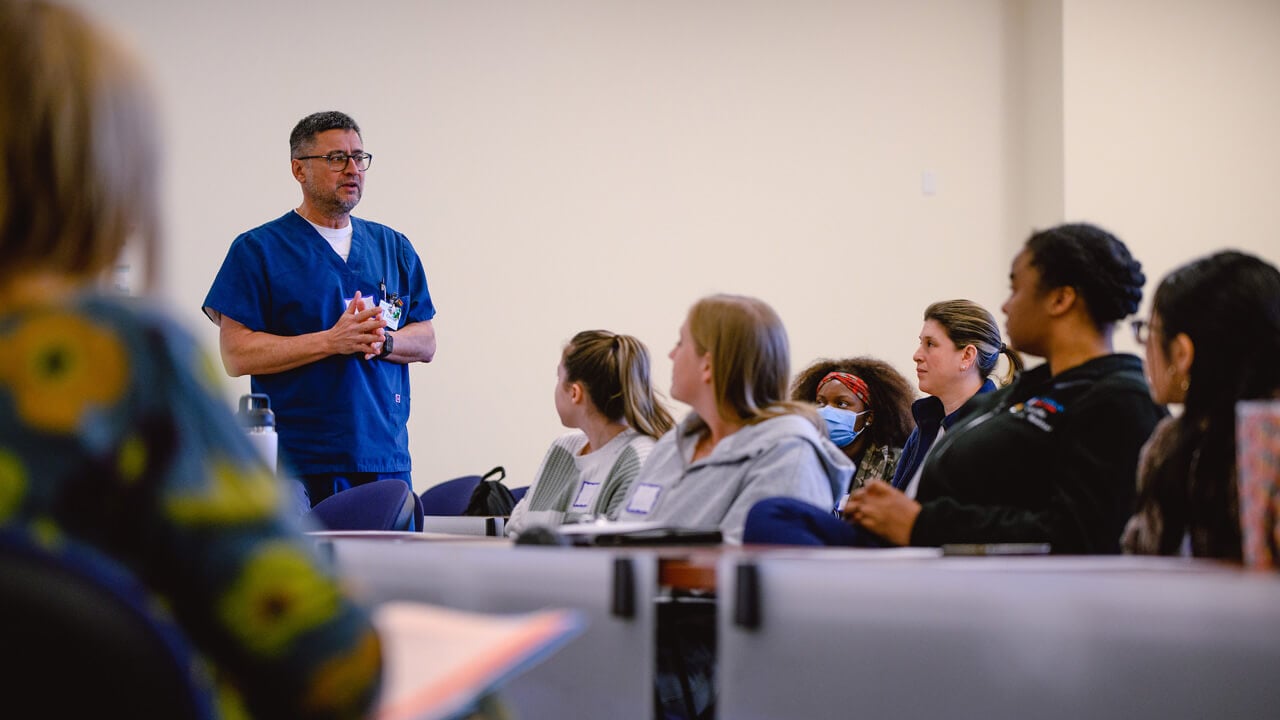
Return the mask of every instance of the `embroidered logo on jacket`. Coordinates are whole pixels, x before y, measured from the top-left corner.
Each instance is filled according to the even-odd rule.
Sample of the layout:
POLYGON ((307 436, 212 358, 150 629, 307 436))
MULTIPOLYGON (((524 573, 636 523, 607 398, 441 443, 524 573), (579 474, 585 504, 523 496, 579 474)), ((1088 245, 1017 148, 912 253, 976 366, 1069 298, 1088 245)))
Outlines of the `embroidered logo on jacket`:
POLYGON ((1052 432, 1053 428, 1049 420, 1063 411, 1063 406, 1052 399, 1039 397, 1034 397, 1011 407, 1009 412, 1024 419, 1033 425, 1046 432, 1052 432))

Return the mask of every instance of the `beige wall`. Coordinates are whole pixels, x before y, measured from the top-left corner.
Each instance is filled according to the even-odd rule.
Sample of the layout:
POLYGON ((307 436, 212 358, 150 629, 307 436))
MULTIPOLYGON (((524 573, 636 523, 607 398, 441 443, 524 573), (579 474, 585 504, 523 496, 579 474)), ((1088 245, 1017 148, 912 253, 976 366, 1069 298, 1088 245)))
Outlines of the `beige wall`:
MULTIPOLYGON (((286 134, 301 115, 334 107, 355 115, 375 160, 358 214, 404 230, 422 253, 438 308, 439 360, 413 369, 414 413, 410 425, 417 488, 503 463, 515 484, 526 483, 559 426, 550 397, 560 346, 576 331, 594 326, 636 334, 653 350, 658 387, 669 387, 668 352, 689 303, 708 292, 757 294, 777 307, 791 334, 794 370, 819 356, 867 353, 888 359, 909 375, 921 309, 936 298, 968 296, 999 312, 1011 255, 1030 229, 1070 217, 1108 223, 1160 268, 1233 240, 1276 259, 1276 204, 1263 196, 1280 148, 1274 87, 1280 19, 1269 2, 1166 3, 1003 0, 754 0, 661 1, 585 0, 337 3, 332 0, 216 3, 82 0, 91 11, 132 39, 155 72, 169 147, 166 183, 171 239, 164 295, 212 351, 217 330, 198 313, 200 302, 234 235, 295 207, 300 197, 287 165, 286 134), (926 172, 937 180, 934 195, 922 192, 926 172), (1199 35, 1208 23, 1217 29, 1210 44, 1199 35)), ((249 384, 228 380, 229 401, 249 384)))
POLYGON ((1063 77, 1063 0, 1032 0, 1027 2, 1011 2, 1007 4, 1009 44, 1013 49, 1005 69, 1011 88, 1005 110, 1015 120, 1017 132, 1006 136, 1006 142, 1011 146, 1009 175, 1014 178, 1015 186, 1009 210, 1016 220, 1009 251, 1014 254, 1030 231, 1059 223, 1064 218, 1063 77))
POLYGON ((1065 216, 1096 219, 1128 240, 1135 255, 1145 263, 1151 291, 1161 275, 1192 257, 1230 246, 1259 254, 1274 263, 1280 261, 1280 78, 1280 3, 1273 0, 1123 0, 1068 0, 1064 14, 1064 85, 1065 216))

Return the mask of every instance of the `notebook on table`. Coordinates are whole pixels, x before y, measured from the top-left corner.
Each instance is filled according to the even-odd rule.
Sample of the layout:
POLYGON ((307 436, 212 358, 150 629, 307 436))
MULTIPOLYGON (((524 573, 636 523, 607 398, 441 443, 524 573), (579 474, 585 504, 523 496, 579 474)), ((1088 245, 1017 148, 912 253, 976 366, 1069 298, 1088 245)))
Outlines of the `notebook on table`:
POLYGON ((585 621, 576 610, 549 610, 511 615, 477 613, 446 608, 418 602, 394 601, 377 605, 372 616, 383 643, 384 677, 377 715, 378 720, 453 720, 468 716, 480 702, 495 692, 500 696, 502 683, 538 664, 583 630, 585 621))
POLYGON ((698 528, 676 527, 657 522, 595 522, 579 524, 562 525, 555 530, 573 545, 618 546, 645 545, 681 545, 718 544, 722 542, 722 534, 719 528, 698 528))

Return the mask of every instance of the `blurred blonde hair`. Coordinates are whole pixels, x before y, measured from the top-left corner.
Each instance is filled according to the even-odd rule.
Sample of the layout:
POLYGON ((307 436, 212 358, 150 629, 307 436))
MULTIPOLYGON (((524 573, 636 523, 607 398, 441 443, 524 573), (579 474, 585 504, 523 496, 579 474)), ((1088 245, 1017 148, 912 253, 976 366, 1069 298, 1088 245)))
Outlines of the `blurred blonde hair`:
POLYGON ((158 265, 159 216, 157 187, 158 145, 151 94, 135 59, 77 12, 44 2, 0 0, 0 258, 0 286, 32 270, 54 271, 81 280, 92 280, 110 269, 133 237, 141 243, 145 286, 152 285, 158 265))
POLYGON ((779 316, 767 303, 749 296, 718 294, 699 299, 690 310, 688 317, 689 332, 699 355, 711 354, 713 392, 719 412, 726 419, 739 420, 751 424, 786 414, 801 414, 821 429, 819 418, 809 404, 787 400, 790 366, 788 337, 779 316))

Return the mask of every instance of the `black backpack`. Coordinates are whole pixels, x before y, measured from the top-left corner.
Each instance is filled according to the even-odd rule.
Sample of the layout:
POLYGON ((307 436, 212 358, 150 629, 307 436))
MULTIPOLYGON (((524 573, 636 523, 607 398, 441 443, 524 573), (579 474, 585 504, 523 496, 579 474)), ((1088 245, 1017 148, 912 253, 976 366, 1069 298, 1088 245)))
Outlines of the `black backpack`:
POLYGON ((474 516, 509 516, 517 502, 510 489, 500 481, 505 478, 505 469, 501 466, 497 466, 483 476, 473 491, 463 515, 474 516), (496 479, 489 479, 496 475, 496 479))

